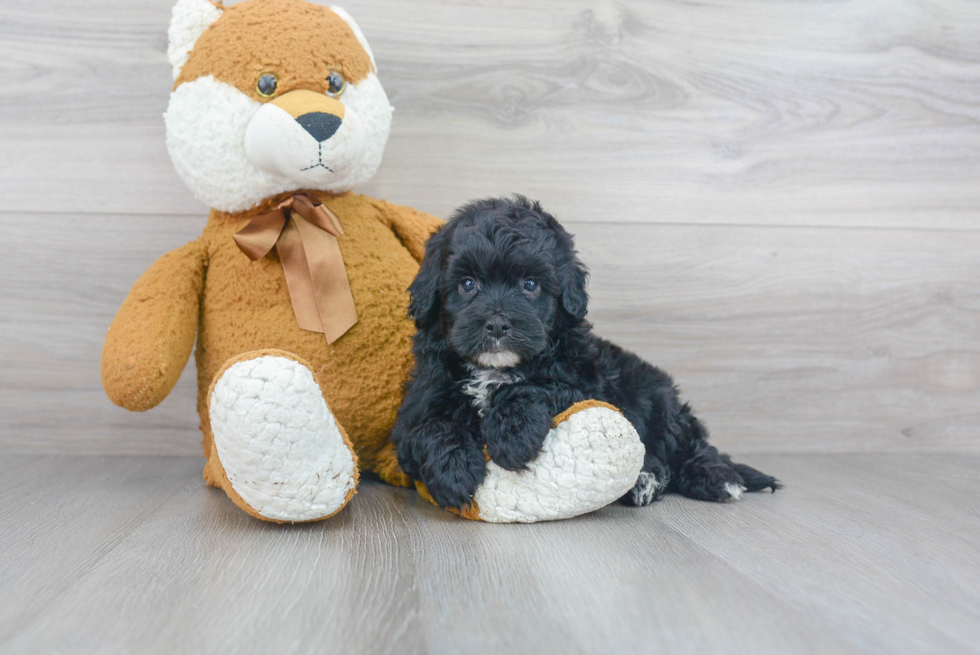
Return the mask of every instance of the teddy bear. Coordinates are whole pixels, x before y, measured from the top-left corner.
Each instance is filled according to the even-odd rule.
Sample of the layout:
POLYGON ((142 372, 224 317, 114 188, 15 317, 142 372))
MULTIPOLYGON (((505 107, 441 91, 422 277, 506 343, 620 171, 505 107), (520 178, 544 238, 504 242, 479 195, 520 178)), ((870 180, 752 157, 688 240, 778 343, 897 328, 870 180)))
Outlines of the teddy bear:
MULTIPOLYGON (((259 520, 294 523, 327 519, 345 507, 357 490, 360 470, 372 472, 391 485, 414 486, 427 498, 425 486, 404 475, 389 437, 412 363, 410 349, 414 326, 407 314, 407 289, 418 270, 426 239, 443 221, 423 212, 354 193, 351 189, 371 178, 379 166, 390 129, 393 110, 380 83, 373 53, 357 24, 345 10, 296 0, 249 0, 227 7, 208 0, 177 0, 169 29, 168 55, 175 81, 165 116, 167 148, 177 171, 194 195, 212 208, 201 237, 161 257, 138 279, 108 329, 102 356, 102 382, 111 401, 131 411, 146 411, 161 402, 172 389, 194 348, 198 374, 198 402, 206 484, 221 489, 240 508, 259 520)), ((566 518, 597 509, 624 494, 637 479, 644 452, 635 431, 615 408, 587 401, 558 416, 540 456, 523 472, 510 472, 488 463, 488 476, 463 516, 484 521, 509 522, 566 518)))

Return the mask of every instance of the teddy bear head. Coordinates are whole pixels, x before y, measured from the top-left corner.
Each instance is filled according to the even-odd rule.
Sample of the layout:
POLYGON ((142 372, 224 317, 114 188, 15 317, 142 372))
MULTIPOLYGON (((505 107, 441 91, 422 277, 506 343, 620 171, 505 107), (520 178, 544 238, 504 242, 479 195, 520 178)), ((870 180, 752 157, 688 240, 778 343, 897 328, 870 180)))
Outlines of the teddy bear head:
POLYGON ((205 0, 177 0, 169 30, 168 56, 176 79, 165 117, 168 149, 176 169, 196 197, 221 212, 245 211, 276 195, 300 189, 342 193, 371 178, 379 166, 390 129, 392 108, 378 79, 373 55, 359 27, 343 9, 318 5, 299 0, 249 0, 227 7, 205 0))

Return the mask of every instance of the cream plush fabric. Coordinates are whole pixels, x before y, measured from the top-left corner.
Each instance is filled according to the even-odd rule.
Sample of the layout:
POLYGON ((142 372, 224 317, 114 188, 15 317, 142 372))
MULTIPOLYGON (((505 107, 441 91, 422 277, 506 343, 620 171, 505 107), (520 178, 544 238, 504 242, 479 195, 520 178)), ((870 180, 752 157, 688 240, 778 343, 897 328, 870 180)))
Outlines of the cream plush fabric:
POLYGON ((233 363, 217 380, 212 391, 209 406, 214 443, 226 475, 236 493, 262 517, 278 521, 305 522, 330 516, 344 506, 357 481, 355 459, 323 397, 319 386, 307 367, 295 360, 268 355, 233 363))
POLYGON ((600 509, 621 497, 636 483, 644 458, 645 450, 634 428, 622 414, 607 407, 590 407, 573 414, 553 428, 546 437, 541 453, 529 464, 527 470, 517 473, 503 469, 490 461, 486 478, 474 497, 482 520, 496 523, 531 522, 569 518, 600 509))

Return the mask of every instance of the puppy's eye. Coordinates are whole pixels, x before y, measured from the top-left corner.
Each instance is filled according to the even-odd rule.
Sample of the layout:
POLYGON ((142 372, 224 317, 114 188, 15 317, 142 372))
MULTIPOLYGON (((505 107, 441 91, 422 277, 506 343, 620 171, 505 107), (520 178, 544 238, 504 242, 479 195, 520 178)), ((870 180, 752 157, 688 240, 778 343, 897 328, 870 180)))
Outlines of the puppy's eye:
POLYGON ((528 278, 523 281, 523 288, 525 292, 531 293, 535 292, 538 288, 538 282, 532 278, 528 278))
POLYGON ((471 278, 467 278, 460 282, 459 287, 460 292, 465 295, 469 295, 475 292, 477 286, 475 281, 471 278))
POLYGON ((274 74, 266 73, 260 76, 256 82, 255 88, 258 95, 265 98, 270 98, 274 96, 277 90, 278 84, 278 79, 274 74))
POLYGON ((340 96, 346 88, 346 83, 342 75, 336 71, 332 71, 326 78, 327 84, 327 95, 335 98, 340 96))

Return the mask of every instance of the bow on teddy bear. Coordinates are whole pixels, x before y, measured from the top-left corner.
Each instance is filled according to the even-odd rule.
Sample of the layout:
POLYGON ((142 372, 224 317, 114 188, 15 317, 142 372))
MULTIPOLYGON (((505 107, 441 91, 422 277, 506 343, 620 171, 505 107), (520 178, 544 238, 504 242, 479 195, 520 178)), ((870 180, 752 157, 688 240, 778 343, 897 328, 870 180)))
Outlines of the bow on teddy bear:
MULTIPOLYGON (((254 517, 279 523, 322 520, 341 510, 356 492, 359 469, 373 471, 390 484, 410 486, 389 439, 411 364, 410 349, 414 328, 406 313, 407 288, 417 272, 427 238, 442 222, 431 215, 350 192, 377 171, 389 132, 392 109, 376 75, 374 56, 359 28, 345 11, 296 0, 249 0, 226 8, 204 0, 177 0, 169 32, 169 57, 176 81, 165 116, 168 149, 176 169, 196 197, 212 208, 200 238, 160 258, 138 279, 109 328, 103 352, 102 381, 112 402, 134 411, 148 410, 163 400, 177 380, 195 343, 206 484, 221 488, 235 504, 254 517)), ((491 522, 532 521, 576 516, 610 503, 633 486, 644 452, 630 424, 613 408, 581 405, 559 416, 539 458, 519 474, 488 464, 489 473, 466 516, 491 522), (598 479, 577 479, 575 461, 609 458, 618 474, 598 479), (607 445, 599 453, 589 442, 607 445)))

